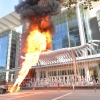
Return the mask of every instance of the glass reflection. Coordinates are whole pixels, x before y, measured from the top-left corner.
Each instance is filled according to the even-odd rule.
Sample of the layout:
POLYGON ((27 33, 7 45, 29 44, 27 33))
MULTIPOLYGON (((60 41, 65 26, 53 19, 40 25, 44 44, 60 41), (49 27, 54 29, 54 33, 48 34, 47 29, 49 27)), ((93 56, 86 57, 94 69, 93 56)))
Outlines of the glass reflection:
POLYGON ((78 26, 77 18, 76 16, 75 9, 71 9, 73 10, 67 11, 56 16, 52 18, 55 22, 56 24, 56 32, 54 36, 53 37, 52 49, 54 50, 63 48, 76 46, 80 45, 79 31, 78 26))
POLYGON ((0 68, 5 68, 6 66, 6 60, 7 56, 8 44, 8 37, 9 39, 8 35, 3 37, 1 35, 0 40, 0 68))

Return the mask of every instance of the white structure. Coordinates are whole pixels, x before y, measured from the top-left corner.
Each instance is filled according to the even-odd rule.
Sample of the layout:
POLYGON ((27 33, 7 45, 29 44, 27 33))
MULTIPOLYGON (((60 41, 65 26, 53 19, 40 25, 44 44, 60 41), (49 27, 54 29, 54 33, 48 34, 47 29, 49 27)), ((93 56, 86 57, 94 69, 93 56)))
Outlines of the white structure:
POLYGON ((40 55, 40 57, 39 62, 37 67, 36 65, 36 81, 38 85, 42 86, 45 84, 41 84, 46 81, 47 81, 49 85, 51 85, 50 84, 54 86, 55 84, 57 87, 57 82, 59 81, 61 85, 71 85, 74 81, 76 85, 81 85, 85 84, 88 85, 91 80, 90 79, 92 76, 92 71, 91 67, 93 67, 97 66, 100 62, 100 54, 97 54, 97 50, 98 44, 100 41, 96 40, 93 41, 90 41, 90 42, 82 46, 75 47, 71 48, 64 48, 59 50, 44 52, 40 55), (91 55, 88 55, 89 54, 91 55))

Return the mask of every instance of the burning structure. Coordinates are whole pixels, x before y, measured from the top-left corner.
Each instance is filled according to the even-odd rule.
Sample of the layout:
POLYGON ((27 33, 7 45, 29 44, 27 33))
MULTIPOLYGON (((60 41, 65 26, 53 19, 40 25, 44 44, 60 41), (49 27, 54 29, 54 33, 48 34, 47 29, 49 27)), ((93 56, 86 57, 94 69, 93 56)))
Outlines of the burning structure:
POLYGON ((18 77, 15 82, 13 86, 10 90, 10 92, 17 91, 18 91, 23 80, 26 76, 28 74, 29 70, 32 66, 36 65, 38 61, 40 53, 44 51, 49 50, 51 48, 52 36, 54 34, 55 30, 53 22, 51 19, 51 16, 54 15, 58 14, 60 11, 60 9, 59 2, 55 0, 46 0, 46 3, 43 3, 42 0, 24 0, 26 1, 21 1, 20 4, 19 4, 15 7, 15 11, 19 14, 20 14, 21 22, 23 25, 23 31, 24 37, 22 34, 22 39, 23 39, 21 47, 21 55, 24 56, 24 61, 22 63, 21 69, 18 74, 18 77))

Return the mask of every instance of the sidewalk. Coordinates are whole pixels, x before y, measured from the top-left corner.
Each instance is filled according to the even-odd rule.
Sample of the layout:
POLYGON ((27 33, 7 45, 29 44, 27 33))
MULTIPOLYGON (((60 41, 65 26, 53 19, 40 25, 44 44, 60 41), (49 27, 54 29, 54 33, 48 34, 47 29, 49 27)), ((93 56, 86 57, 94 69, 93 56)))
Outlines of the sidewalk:
MULTIPOLYGON (((51 86, 49 87, 34 87, 35 90, 46 90, 44 89, 53 90, 57 90, 59 88, 57 86, 51 86)), ((94 86, 92 85, 88 85, 90 86, 75 86, 74 88, 77 90, 82 90, 80 89, 84 90, 85 88, 85 90, 90 89, 94 89, 94 86)), ((73 88, 73 86, 61 86, 59 87, 61 90, 72 90, 73 88)), ((22 90, 33 90, 33 87, 23 87, 22 90)), ((100 89, 100 85, 98 85, 97 84, 96 89, 100 89)))

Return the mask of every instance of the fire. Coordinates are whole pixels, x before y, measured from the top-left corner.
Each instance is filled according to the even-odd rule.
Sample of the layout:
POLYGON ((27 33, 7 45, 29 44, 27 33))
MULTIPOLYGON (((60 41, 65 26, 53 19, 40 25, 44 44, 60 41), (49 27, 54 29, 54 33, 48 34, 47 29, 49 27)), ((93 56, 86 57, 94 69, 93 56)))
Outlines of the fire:
POLYGON ((13 86, 10 90, 10 92, 19 91, 20 89, 20 85, 28 73, 30 68, 33 66, 35 66, 38 62, 39 57, 40 53, 48 49, 50 49, 51 41, 52 41, 51 36, 49 31, 41 32, 39 31, 38 27, 35 26, 35 30, 34 27, 28 36, 27 35, 26 43, 26 47, 22 50, 25 54, 25 58, 23 64, 22 62, 22 67, 20 71, 19 72, 18 77, 15 82, 13 86))

